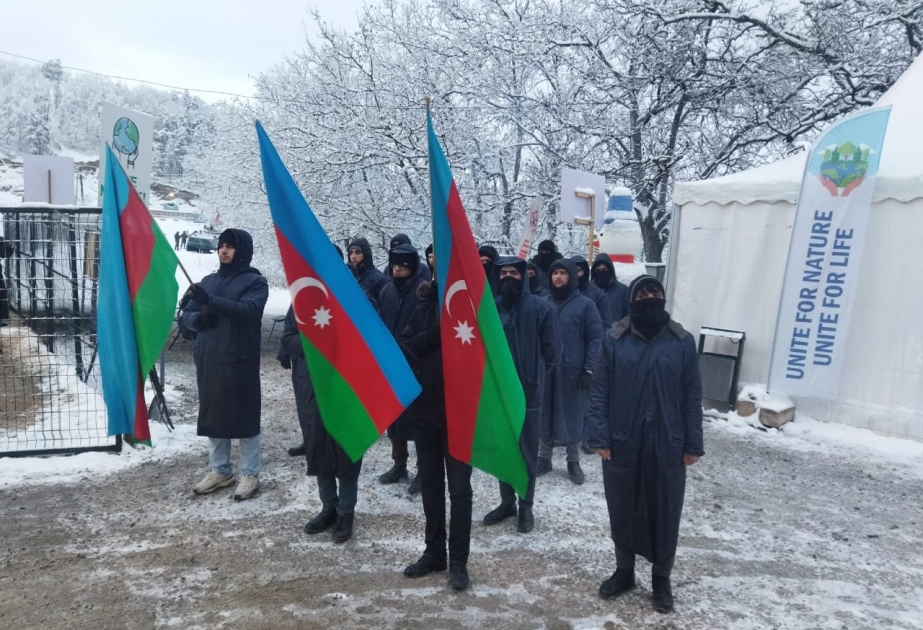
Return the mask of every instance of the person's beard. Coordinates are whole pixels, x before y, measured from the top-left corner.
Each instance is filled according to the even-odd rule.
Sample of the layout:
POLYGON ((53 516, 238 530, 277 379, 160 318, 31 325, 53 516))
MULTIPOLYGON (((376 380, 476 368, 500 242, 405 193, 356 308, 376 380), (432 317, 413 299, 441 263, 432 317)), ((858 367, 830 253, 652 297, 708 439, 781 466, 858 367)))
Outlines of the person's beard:
POLYGON ((552 283, 550 290, 552 297, 556 300, 562 300, 566 298, 571 292, 569 282, 567 282, 558 287, 552 283))

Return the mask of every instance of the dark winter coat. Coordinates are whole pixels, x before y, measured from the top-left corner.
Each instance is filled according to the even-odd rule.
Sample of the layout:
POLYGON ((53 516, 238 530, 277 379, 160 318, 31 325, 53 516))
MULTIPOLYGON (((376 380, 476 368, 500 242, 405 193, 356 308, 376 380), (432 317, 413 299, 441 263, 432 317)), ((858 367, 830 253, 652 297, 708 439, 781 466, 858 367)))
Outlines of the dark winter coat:
POLYGON ((358 280, 365 293, 377 302, 379 298, 381 290, 388 282, 388 278, 374 267, 371 247, 366 238, 358 238, 349 243, 348 250, 357 247, 363 252, 363 260, 358 266, 356 270, 358 280))
POLYGON ((260 433, 261 392, 260 387, 260 365, 261 325, 263 310, 268 297, 268 283, 259 271, 249 265, 254 250, 251 236, 243 230, 227 230, 233 232, 237 245, 234 261, 202 279, 200 284, 209 294, 210 300, 204 308, 193 300, 189 302, 181 314, 179 323, 185 336, 195 336, 194 355, 199 396, 198 436, 235 439, 252 437, 260 433))
MULTIPOLYGON (((401 245, 408 245, 413 246, 410 238, 404 234, 398 234, 393 237, 390 242, 390 251, 401 245)), ((417 269, 417 274, 421 277, 423 281, 428 282, 432 280, 432 274, 427 264, 423 265, 419 265, 417 269)), ((385 276, 389 279, 394 276, 390 264, 386 264, 382 271, 385 276)))
POLYGON ((582 373, 593 370, 603 334, 600 316, 595 304, 578 291, 576 266, 571 260, 559 260, 551 264, 549 278, 557 268, 564 268, 569 274, 568 295, 562 300, 555 299, 553 290, 548 300, 556 314, 562 337, 563 349, 561 361, 555 366, 551 384, 546 390, 542 427, 542 440, 556 439, 566 442, 580 442, 583 438, 583 425, 587 410, 589 390, 577 387, 582 373))
POLYGON ((683 454, 704 455, 703 442, 701 388, 696 347, 693 336, 672 320, 653 341, 648 341, 631 327, 630 319, 615 324, 604 340, 595 369, 592 387, 588 443, 593 448, 611 449, 611 459, 605 466, 613 477, 615 492, 609 496, 613 527, 612 536, 617 548, 644 556, 651 562, 664 561, 675 554, 685 489, 686 472, 682 462, 683 454))
POLYGON ((562 353, 561 335, 557 319, 549 302, 530 293, 525 261, 515 257, 500 257, 496 264, 497 269, 506 266, 516 266, 524 280, 523 292, 519 299, 507 308, 498 297, 497 308, 515 366, 525 394, 526 404, 526 416, 520 439, 520 447, 529 475, 534 478, 536 470, 543 406, 548 375, 559 361, 562 353))
MULTIPOLYGON (((414 273, 399 288, 393 277, 382 289, 379 300, 379 316, 397 341, 408 324, 420 300, 417 294, 417 289, 423 281, 418 273, 414 273)), ((388 430, 388 436, 398 439, 413 440, 413 433, 408 414, 406 410, 388 430)), ((417 267, 423 266, 419 259, 419 255, 413 246, 404 244, 392 249, 392 253, 399 254, 411 254, 417 257, 417 267)))
POLYGON ((596 277, 592 278, 593 283, 603 290, 609 303, 610 313, 613 323, 618 322, 629 315, 629 302, 628 287, 624 284, 618 281, 616 277, 614 266, 609 255, 605 253, 600 253, 594 261, 594 268, 601 262, 611 271, 612 279, 607 285, 603 286, 599 285, 596 277))
POLYGON ((492 245, 481 245, 478 250, 479 256, 486 256, 490 258, 491 263, 485 267, 485 272, 489 287, 493 296, 497 296, 498 292, 497 282, 498 271, 496 267, 496 263, 499 257, 498 251, 492 245))
POLYGON ((420 284, 417 290, 420 301, 399 338, 401 348, 405 355, 409 364, 422 388, 422 392, 406 412, 411 424, 424 426, 442 430, 446 430, 446 417, 444 383, 439 320, 438 293, 435 282, 420 284))
MULTIPOLYGON (((603 331, 607 331, 613 323, 610 306, 605 292, 590 281, 590 269, 586 258, 579 256, 575 256, 570 259, 584 272, 584 278, 586 281, 580 289, 581 294, 590 299, 594 302, 600 315, 603 331)), ((578 285, 581 284, 578 279, 578 285)))
POLYGON ((307 467, 307 474, 313 476, 319 475, 343 477, 356 477, 360 474, 362 459, 354 464, 345 452, 329 434, 324 426, 311 380, 301 341, 301 337, 296 324, 293 308, 290 307, 286 316, 281 342, 280 356, 283 352, 291 358, 293 387, 295 395, 298 418, 304 438, 307 467))

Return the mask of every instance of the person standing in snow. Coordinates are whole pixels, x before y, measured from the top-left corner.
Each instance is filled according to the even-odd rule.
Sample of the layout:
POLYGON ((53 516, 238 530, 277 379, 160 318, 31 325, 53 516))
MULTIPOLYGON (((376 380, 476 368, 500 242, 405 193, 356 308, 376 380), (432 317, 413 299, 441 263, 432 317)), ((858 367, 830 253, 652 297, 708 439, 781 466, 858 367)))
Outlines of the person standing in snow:
POLYGON ((187 239, 188 241, 188 235, 187 231, 184 230, 180 235, 181 239, 180 244, 181 249, 186 247, 187 239))
POLYGON ((357 501, 358 483, 362 460, 353 463, 340 445, 333 439, 324 426, 308 367, 295 317, 294 308, 290 306, 286 316, 281 342, 281 347, 290 359, 298 418, 304 440, 303 449, 307 465, 306 475, 316 477, 318 492, 322 507, 321 511, 305 523, 303 531, 314 536, 334 526, 332 538, 335 543, 344 543, 353 536, 354 510, 357 501))
POLYGON ((472 507, 471 466, 449 455, 439 318, 438 290, 435 281, 420 284, 417 291, 420 302, 400 336, 401 347, 423 391, 407 411, 413 428, 425 521, 425 551, 418 560, 404 569, 405 577, 416 578, 449 568, 452 588, 457 591, 465 590, 469 584, 467 561, 469 556, 472 507), (450 500, 449 532, 447 538, 445 495, 447 481, 450 500))
MULTIPOLYGON (((527 262, 516 257, 499 257, 496 263, 498 270, 498 287, 497 310, 525 396, 526 413, 520 437, 520 448, 528 475, 527 495, 519 498, 517 530, 526 534, 534 528, 533 503, 543 404, 548 375, 559 360, 562 352, 562 345, 558 323, 553 309, 548 301, 531 294, 526 270, 527 262)), ((512 516, 517 516, 516 494, 512 486, 501 481, 499 485, 501 504, 485 516, 482 523, 489 526, 497 524, 512 516)))
POLYGON ((628 287, 617 279, 613 262, 607 253, 600 253, 595 259, 592 270, 592 283, 605 292, 608 301, 612 323, 618 322, 629 314, 629 306, 628 287))
POLYGON ((181 235, 179 231, 176 231, 174 235, 175 246, 174 249, 178 251, 180 247, 180 243, 181 235))
MULTIPOLYGON (((397 340, 409 322, 420 300, 416 290, 423 281, 419 272, 420 260, 417 250, 411 244, 400 244, 389 252, 389 261, 392 271, 391 281, 385 284, 379 299, 379 315, 393 336, 397 340)), ((380 484, 393 484, 408 477, 407 463, 409 458, 408 441, 414 440, 413 429, 406 411, 388 428, 388 435, 391 441, 393 466, 379 477, 380 484)), ((409 491, 413 494, 420 491, 420 481, 416 476, 410 484, 409 491)))
POLYGON ((478 250, 481 262, 484 269, 488 284, 493 296, 497 297, 497 281, 495 269, 495 263, 498 258, 498 252, 492 245, 481 245, 478 250))
POLYGON ((659 612, 672 612, 674 603, 670 579, 675 559, 685 489, 686 469, 704 456, 703 443, 701 387, 696 346, 693 337, 665 311, 664 287, 655 277, 643 275, 630 284, 630 316, 617 323, 605 337, 594 372, 591 394, 591 410, 588 443, 602 458, 603 478, 617 569, 599 588, 600 596, 607 599, 617 597, 635 586, 635 557, 639 554, 652 563, 653 606, 659 612))
POLYGON ((180 302, 179 326, 185 338, 195 338, 194 353, 199 400, 197 435, 209 437, 209 463, 211 470, 194 488, 195 494, 207 494, 234 483, 233 468, 230 457, 231 439, 240 440, 240 481, 232 497, 237 500, 249 499, 259 490, 261 393, 260 388, 260 356, 262 316, 268 296, 268 283, 258 270, 250 266, 253 254, 252 236, 243 229, 227 229, 220 235, 218 245, 219 270, 191 286, 180 302))
MULTIPOLYGON (((402 233, 398 233, 391 238, 389 245, 389 251, 393 250, 400 245, 408 245, 416 249, 408 235, 402 233)), ((422 280, 428 282, 432 280, 432 273, 428 264, 419 266, 417 273, 421 276, 422 280)), ((392 268, 389 263, 382 271, 389 280, 392 276, 392 268)))
POLYGON ((584 419, 586 415, 590 385, 603 333, 600 315, 593 301, 579 293, 577 267, 570 259, 563 259, 550 264, 551 295, 548 299, 556 314, 563 342, 562 360, 555 366, 550 384, 547 388, 543 408, 542 434, 538 457, 537 474, 541 476, 552 470, 552 448, 555 440, 565 442, 568 476, 575 485, 585 483, 585 476, 580 465, 580 448, 584 435, 584 419))
POLYGON ((366 294, 378 303, 382 289, 388 282, 388 278, 374 267, 371 247, 367 239, 359 237, 351 241, 347 249, 348 262, 355 271, 356 277, 366 294))

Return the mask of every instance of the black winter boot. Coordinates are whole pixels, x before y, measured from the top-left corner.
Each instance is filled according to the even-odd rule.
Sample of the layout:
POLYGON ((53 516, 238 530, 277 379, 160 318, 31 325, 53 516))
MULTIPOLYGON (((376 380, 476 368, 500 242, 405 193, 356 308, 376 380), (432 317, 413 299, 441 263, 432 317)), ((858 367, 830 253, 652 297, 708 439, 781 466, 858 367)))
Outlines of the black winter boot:
POLYGON ((552 471, 552 462, 550 458, 539 457, 537 460, 536 477, 542 476, 552 471))
POLYGON ((287 454, 292 457, 305 456, 306 453, 304 441, 299 446, 293 447, 287 449, 287 454))
POLYGON ((330 508, 324 507, 321 512, 306 522, 304 526, 304 531, 309 534, 317 534, 322 532, 329 528, 337 520, 337 516, 335 508, 330 508))
POLYGON ((584 454, 591 455, 595 454, 595 450, 588 445, 587 439, 583 439, 581 449, 584 454))
POLYGON ((446 556, 438 557, 424 553, 418 561, 406 567, 403 572, 406 577, 411 578, 416 578, 425 576, 433 572, 438 572, 446 570, 447 566, 446 556))
POLYGON ((452 563, 450 566, 450 579, 453 590, 458 591, 464 591, 469 585, 469 576, 465 564, 459 563, 452 563))
POLYGON ((611 599, 619 596, 635 587, 635 577, 633 569, 621 568, 617 568, 614 574, 599 586, 599 596, 605 599, 611 599))
POLYGON ((406 465, 394 465, 393 467, 379 477, 380 483, 387 485, 393 484, 408 477, 408 473, 406 465))
POLYGON ((511 503, 502 503, 497 507, 486 515, 483 520, 484 525, 488 526, 497 524, 508 518, 516 515, 517 513, 516 505, 511 503))
POLYGON ((412 480, 408 488, 408 492, 413 495, 421 493, 421 483, 418 472, 412 480))
POLYGON ((520 505, 517 526, 517 531, 521 533, 529 533, 534 527, 534 519, 531 506, 520 505))
POLYGON ((669 577, 652 575, 653 606, 656 611, 662 613, 668 613, 673 611, 674 601, 671 585, 669 577))
POLYGON ((576 485, 582 485, 585 481, 585 476, 579 462, 568 462, 567 464, 569 479, 576 485))
POLYGON ((333 533, 333 541, 336 543, 343 543, 347 541, 352 537, 353 531, 354 512, 337 516, 336 522, 333 533))

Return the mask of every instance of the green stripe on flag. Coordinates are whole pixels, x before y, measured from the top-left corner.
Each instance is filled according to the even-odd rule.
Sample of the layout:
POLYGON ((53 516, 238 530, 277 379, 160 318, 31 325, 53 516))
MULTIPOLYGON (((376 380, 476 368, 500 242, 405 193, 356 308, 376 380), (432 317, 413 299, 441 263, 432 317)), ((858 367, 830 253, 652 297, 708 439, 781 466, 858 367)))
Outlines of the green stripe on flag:
POLYGON ((344 378, 314 345, 305 336, 301 335, 302 343, 310 375, 322 420, 327 431, 342 448, 353 462, 358 461, 368 449, 380 436, 377 428, 360 400, 344 378))
POLYGON ((486 354, 480 401, 474 435, 470 464, 512 485, 520 496, 526 496, 528 484, 528 475, 519 444, 526 411, 525 397, 493 299, 488 288, 484 293, 478 312, 478 323, 486 354))
POLYGON ((173 325, 178 287, 175 275, 178 264, 178 258, 155 222, 151 222, 155 239, 149 270, 135 297, 132 307, 141 373, 144 379, 155 363, 167 340, 173 325))

